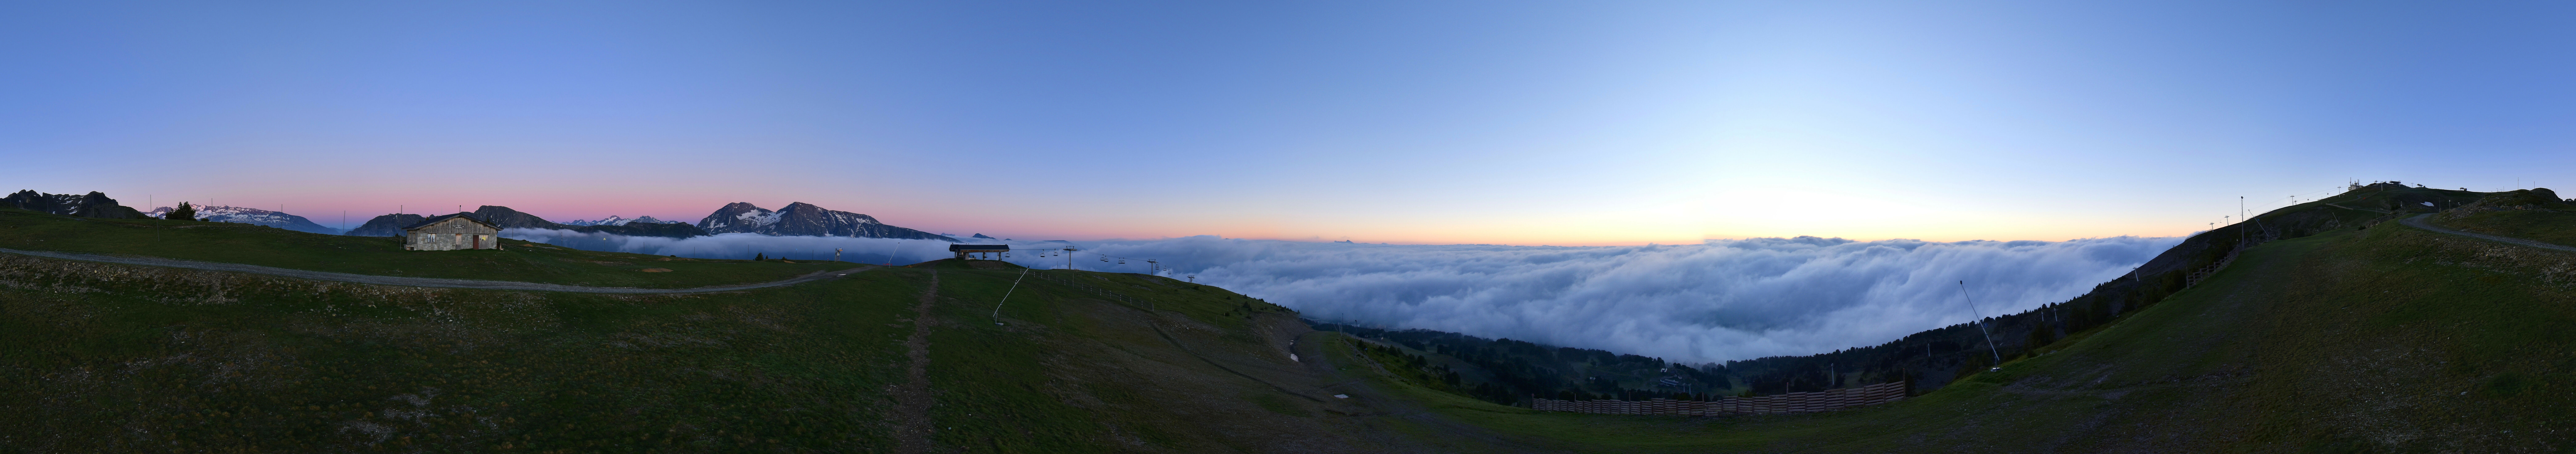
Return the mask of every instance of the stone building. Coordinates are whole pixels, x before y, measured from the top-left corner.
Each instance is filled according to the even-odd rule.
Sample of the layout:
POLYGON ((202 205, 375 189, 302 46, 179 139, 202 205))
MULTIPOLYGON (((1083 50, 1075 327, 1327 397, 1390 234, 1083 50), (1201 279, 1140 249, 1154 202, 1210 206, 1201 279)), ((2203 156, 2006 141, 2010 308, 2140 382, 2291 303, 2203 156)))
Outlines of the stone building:
POLYGON ((502 227, 474 217, 466 212, 427 218, 404 229, 404 250, 426 251, 480 249, 500 249, 498 233, 502 227))

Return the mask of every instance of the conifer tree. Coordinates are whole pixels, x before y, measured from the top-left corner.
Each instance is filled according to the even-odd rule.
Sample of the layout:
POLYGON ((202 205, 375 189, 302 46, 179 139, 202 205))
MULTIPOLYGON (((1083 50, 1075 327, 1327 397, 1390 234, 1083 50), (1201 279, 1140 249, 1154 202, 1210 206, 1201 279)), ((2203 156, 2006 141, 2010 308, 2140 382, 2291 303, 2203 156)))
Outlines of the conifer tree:
POLYGON ((187 202, 181 202, 170 212, 165 215, 165 219, 176 220, 187 220, 191 221, 196 220, 194 216, 196 212, 195 208, 187 202))

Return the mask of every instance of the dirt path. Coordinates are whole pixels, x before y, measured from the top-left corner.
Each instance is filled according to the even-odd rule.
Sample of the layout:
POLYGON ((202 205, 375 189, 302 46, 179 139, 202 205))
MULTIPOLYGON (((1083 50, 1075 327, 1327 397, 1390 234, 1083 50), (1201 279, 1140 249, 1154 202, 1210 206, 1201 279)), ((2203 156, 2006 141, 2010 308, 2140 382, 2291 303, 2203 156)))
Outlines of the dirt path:
POLYGON ((877 267, 872 265, 846 270, 811 273, 786 280, 744 285, 679 289, 659 289, 616 287, 595 287, 521 282, 382 276, 299 270, 240 264, 193 261, 151 257, 117 256, 39 251, 28 251, 0 248, 0 253, 6 253, 60 259, 148 266, 183 268, 272 275, 305 279, 400 286, 593 293, 652 294, 709 293, 783 286, 842 276, 877 267))
POLYGON ((2403 219, 2401 223, 2408 226, 2439 233, 2463 236, 2527 246, 2561 251, 2576 252, 2576 247, 2554 244, 2526 239, 2465 232, 2431 225, 2425 220, 2433 214, 2424 214, 2403 219))
POLYGON ((937 271, 932 269, 929 287, 924 290, 915 309, 914 331, 905 341, 907 360, 906 383, 897 386, 893 393, 897 406, 892 419, 896 421, 897 453, 927 453, 933 448, 928 436, 933 429, 929 414, 933 402, 926 373, 929 343, 928 336, 934 323, 930 312, 937 295, 938 283, 937 271))

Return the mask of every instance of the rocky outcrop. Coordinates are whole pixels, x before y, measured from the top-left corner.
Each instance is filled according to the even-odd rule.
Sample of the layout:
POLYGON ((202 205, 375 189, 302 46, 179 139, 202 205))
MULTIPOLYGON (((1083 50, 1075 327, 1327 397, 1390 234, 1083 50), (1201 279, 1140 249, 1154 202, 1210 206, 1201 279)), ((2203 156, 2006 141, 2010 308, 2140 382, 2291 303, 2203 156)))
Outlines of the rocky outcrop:
POLYGON ((726 205, 700 221, 696 226, 710 233, 753 233, 777 236, 825 236, 940 240, 954 242, 959 240, 922 231, 885 224, 868 215, 827 209, 811 204, 800 202, 792 203, 781 210, 773 211, 744 202, 737 202, 726 205))
POLYGON ((0 206, 71 216, 116 219, 142 219, 146 217, 142 212, 119 204, 102 193, 94 191, 84 195, 62 194, 45 194, 30 190, 22 190, 0 199, 0 206))
POLYGON ((401 236, 403 227, 420 223, 427 218, 417 214, 387 214, 373 218, 362 225, 345 233, 350 236, 401 236))

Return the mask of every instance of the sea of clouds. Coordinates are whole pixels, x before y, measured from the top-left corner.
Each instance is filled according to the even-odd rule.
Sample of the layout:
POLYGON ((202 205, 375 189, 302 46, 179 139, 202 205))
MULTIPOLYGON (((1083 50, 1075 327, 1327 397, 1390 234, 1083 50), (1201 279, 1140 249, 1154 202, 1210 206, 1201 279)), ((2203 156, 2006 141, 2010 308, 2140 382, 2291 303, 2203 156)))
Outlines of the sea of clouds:
MULTIPOLYGON (((1146 273, 1150 258, 1174 277, 1215 285, 1299 310, 1308 318, 1394 328, 1421 328, 1700 362, 1818 353, 1885 342, 1919 331, 1974 320, 1959 281, 1982 315, 2017 312, 2065 300, 2119 276, 2179 242, 2181 238, 2112 237, 2061 241, 1859 241, 1814 237, 1713 240, 1701 244, 1594 247, 1357 244, 1234 239, 1200 236, 1168 239, 1061 242, 1005 241, 1017 251, 1005 260, 1031 267, 1146 273)), ((830 259, 835 248, 852 262, 905 264, 950 256, 943 241, 729 234, 685 239, 588 235, 569 231, 511 230, 505 236, 587 249, 707 258, 749 258, 756 254, 795 259, 830 259)))

